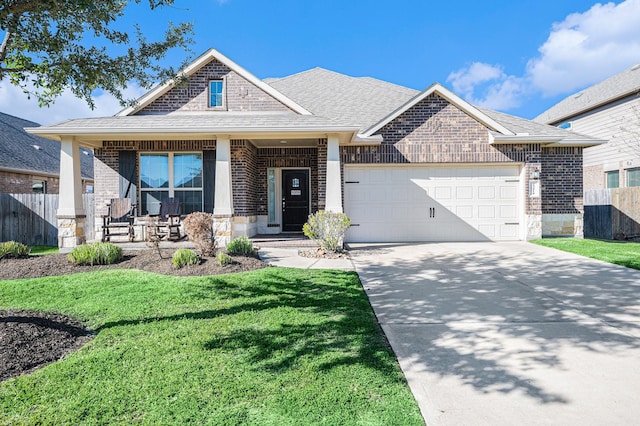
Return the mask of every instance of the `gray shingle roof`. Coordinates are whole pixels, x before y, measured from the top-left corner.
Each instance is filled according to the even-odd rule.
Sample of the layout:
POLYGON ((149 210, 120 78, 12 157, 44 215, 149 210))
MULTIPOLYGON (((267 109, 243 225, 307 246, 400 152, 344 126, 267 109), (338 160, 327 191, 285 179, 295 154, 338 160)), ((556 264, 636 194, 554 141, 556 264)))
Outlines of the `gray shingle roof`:
POLYGON ((311 115, 299 115, 291 113, 234 113, 217 112, 205 114, 195 114, 178 113, 163 115, 146 115, 88 118, 69 120, 46 127, 53 131, 79 128, 88 130, 95 129, 129 129, 139 131, 149 131, 168 130, 197 132, 198 131, 222 131, 226 129, 276 129, 285 128, 293 130, 311 127, 346 127, 350 125, 347 121, 311 115))
MULTIPOLYGON (((12 169, 45 173, 59 175, 60 143, 52 140, 32 135, 25 132, 23 127, 39 127, 39 124, 0 112, 0 167, 12 169)), ((93 153, 89 150, 83 148, 82 151, 88 153, 81 156, 81 169, 83 178, 93 179, 93 153)))
POLYGON ((418 91, 369 77, 352 77, 321 68, 315 68, 310 70, 279 79, 267 79, 268 84, 310 111, 314 114, 334 119, 344 120, 365 129, 373 125, 417 94, 418 91))
POLYGON ((542 123, 557 124, 566 119, 605 104, 616 100, 634 93, 640 93, 640 64, 628 69, 603 81, 581 91, 569 96, 535 118, 534 121, 542 123))
POLYGON ((595 141, 599 139, 564 130, 553 126, 535 122, 530 120, 499 112, 483 108, 478 108, 478 109, 508 129, 517 134, 525 134, 546 137, 577 138, 595 141))

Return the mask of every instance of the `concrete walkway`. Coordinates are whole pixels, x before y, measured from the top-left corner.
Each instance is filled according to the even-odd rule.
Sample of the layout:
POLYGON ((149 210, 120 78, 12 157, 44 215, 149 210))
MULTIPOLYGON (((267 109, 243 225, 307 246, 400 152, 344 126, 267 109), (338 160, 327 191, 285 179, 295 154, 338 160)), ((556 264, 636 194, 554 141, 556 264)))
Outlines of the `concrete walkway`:
POLYGON ((260 258, 264 261, 275 266, 288 267, 306 269, 327 269, 346 270, 353 271, 355 268, 350 258, 329 259, 321 258, 311 258, 303 257, 298 254, 300 250, 309 250, 309 247, 300 248, 296 247, 260 247, 258 253, 260 258))
POLYGON ((428 425, 631 425, 640 423, 640 272, 526 243, 448 243, 408 245, 352 245, 351 256, 376 314, 397 356, 428 425))

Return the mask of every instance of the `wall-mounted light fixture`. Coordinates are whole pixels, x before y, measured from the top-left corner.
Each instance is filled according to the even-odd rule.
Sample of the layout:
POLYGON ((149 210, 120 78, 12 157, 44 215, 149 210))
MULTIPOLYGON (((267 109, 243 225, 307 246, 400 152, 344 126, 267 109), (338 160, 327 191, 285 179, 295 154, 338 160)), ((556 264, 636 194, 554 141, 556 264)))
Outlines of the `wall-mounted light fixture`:
POLYGON ((531 171, 531 176, 530 174, 531 179, 537 180, 540 179, 540 173, 539 169, 536 168, 531 171))

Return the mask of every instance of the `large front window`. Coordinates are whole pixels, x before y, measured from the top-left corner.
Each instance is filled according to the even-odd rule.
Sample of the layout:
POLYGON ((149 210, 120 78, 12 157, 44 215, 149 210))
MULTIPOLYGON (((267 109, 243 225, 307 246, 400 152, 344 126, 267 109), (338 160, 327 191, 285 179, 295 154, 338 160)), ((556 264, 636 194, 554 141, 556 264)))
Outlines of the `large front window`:
POLYGON ((182 215, 203 210, 203 162, 201 153, 142 153, 140 157, 141 214, 158 214, 161 201, 174 196, 180 200, 182 215))

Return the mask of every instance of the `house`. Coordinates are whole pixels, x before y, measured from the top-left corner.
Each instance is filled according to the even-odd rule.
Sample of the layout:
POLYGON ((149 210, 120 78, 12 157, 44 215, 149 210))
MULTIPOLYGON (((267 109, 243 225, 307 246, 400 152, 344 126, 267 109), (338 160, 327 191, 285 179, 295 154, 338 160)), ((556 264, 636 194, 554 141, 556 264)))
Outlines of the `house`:
MULTIPOLYGON (((59 187, 60 157, 60 143, 53 140, 35 136, 24 131, 25 127, 37 127, 39 124, 0 112, 0 193, 58 193, 59 187)), ((82 148, 80 157, 82 186, 84 192, 91 192, 93 187, 93 154, 91 150, 82 148)))
POLYGON ((80 189, 77 159, 80 145, 94 148, 96 217, 105 212, 110 198, 129 197, 137 204, 139 216, 155 212, 164 197, 179 197, 183 213, 202 210, 213 213, 222 243, 235 236, 300 231, 309 213, 322 209, 346 213, 353 223, 345 238, 350 242, 524 240, 549 235, 582 235, 582 149, 604 141, 497 112, 474 107, 438 83, 421 92, 368 77, 356 78, 317 68, 282 78, 261 80, 213 48, 194 60, 185 70, 186 79, 168 82, 143 95, 135 105, 111 117, 70 120, 50 126, 26 129, 29 133, 60 141, 67 172, 63 177, 69 191, 61 201, 59 213, 60 246, 69 247, 83 242, 84 212, 78 198, 80 189))
POLYGON ((568 97, 536 117, 534 121, 555 126, 600 139, 608 140, 609 143, 588 148, 584 152, 584 190, 640 186, 640 63, 618 74, 568 97))

